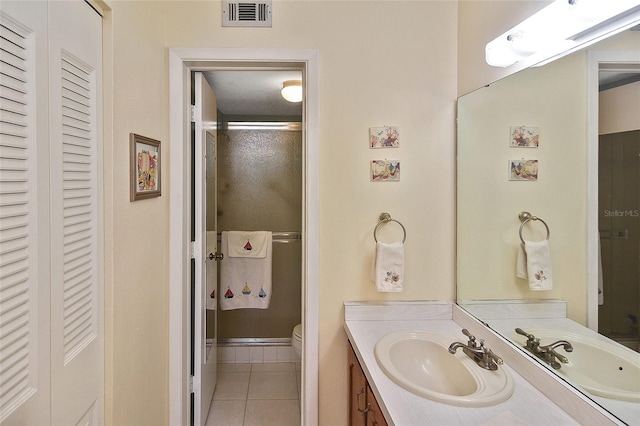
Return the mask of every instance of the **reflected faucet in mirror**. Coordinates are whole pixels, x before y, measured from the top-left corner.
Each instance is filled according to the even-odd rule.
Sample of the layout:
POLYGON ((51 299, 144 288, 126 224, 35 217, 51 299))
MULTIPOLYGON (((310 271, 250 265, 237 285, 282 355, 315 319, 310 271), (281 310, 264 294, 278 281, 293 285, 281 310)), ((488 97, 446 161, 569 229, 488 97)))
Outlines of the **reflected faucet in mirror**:
POLYGON ((477 365, 484 369, 494 371, 498 369, 498 365, 502 365, 503 361, 500 357, 496 356, 492 351, 484 346, 484 340, 480 339, 478 342, 475 336, 471 335, 467 329, 462 329, 462 333, 469 338, 468 342, 466 345, 460 342, 454 342, 449 346, 448 350, 451 354, 455 354, 458 348, 462 348, 464 353, 476 362, 477 365))
POLYGON ((540 346, 540 339, 535 337, 533 334, 528 333, 520 328, 516 328, 515 331, 519 334, 528 338, 525 344, 525 348, 539 358, 556 370, 561 368, 561 363, 567 364, 569 362, 568 358, 556 352, 556 348, 562 347, 567 352, 573 352, 573 346, 567 340, 561 340, 545 346, 540 346))

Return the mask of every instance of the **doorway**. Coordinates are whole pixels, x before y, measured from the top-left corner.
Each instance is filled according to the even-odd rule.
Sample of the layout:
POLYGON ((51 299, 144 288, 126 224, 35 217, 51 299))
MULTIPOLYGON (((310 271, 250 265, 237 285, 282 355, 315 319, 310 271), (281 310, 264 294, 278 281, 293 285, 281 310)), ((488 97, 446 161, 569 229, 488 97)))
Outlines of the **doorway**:
POLYGON ((171 206, 170 211, 170 292, 169 297, 170 335, 169 372, 170 380, 169 411, 170 423, 181 424, 189 423, 190 404, 189 373, 190 350, 188 343, 191 330, 190 321, 191 315, 189 302, 190 288, 181 284, 188 281, 190 257, 188 239, 190 227, 189 208, 191 191, 189 181, 190 168, 189 123, 189 80, 191 71, 207 71, 225 69, 251 69, 255 70, 293 68, 302 70, 306 96, 303 113, 302 146, 303 167, 302 228, 302 317, 304 340, 303 345, 301 405, 301 424, 316 425, 318 420, 318 323, 317 315, 318 221, 318 56, 317 50, 261 49, 206 49, 172 48, 169 53, 170 59, 170 189, 171 206))
MULTIPOLYGON (((250 424, 264 416, 264 407, 269 406, 269 421, 280 424, 300 424, 299 374, 300 358, 292 346, 292 330, 301 323, 302 231, 302 102, 288 102, 280 94, 284 81, 302 81, 302 71, 298 69, 258 70, 237 70, 217 69, 201 73, 214 94, 217 106, 215 147, 208 143, 206 149, 206 215, 207 243, 219 246, 206 253, 219 252, 221 258, 217 263, 205 261, 207 270, 219 267, 218 282, 207 280, 207 303, 212 302, 214 309, 207 310, 207 339, 217 348, 219 365, 218 372, 202 377, 202 389, 206 382, 218 378, 213 397, 202 392, 202 418, 209 424, 235 423, 250 424), (271 235, 264 258, 244 260, 230 250, 232 237, 247 236, 254 245, 241 238, 245 254, 257 250, 260 238, 271 235)), ((196 103, 196 112, 202 108, 196 103)))

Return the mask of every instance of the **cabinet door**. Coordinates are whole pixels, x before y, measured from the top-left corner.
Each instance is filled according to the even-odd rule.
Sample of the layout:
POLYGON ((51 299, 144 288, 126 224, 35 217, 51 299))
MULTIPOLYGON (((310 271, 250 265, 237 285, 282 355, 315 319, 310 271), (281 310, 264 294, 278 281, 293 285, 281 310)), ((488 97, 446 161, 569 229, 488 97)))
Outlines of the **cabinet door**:
POLYGON ((367 426, 387 426, 387 423, 385 419, 374 395, 369 385, 367 385, 367 403, 369 410, 367 414, 367 426))
POLYGON ((366 420, 368 408, 367 400, 367 381, 353 350, 349 343, 348 350, 349 387, 349 400, 348 404, 349 408, 349 426, 366 425, 366 420))

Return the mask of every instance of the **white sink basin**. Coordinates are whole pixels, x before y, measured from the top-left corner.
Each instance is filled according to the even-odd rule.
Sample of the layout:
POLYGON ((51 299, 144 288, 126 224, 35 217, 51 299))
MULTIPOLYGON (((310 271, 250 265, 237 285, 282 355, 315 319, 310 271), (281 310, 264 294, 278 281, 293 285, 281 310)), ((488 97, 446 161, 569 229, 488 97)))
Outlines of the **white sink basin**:
MULTIPOLYGON (((561 368, 555 371, 572 383, 581 387, 591 394, 611 399, 633 402, 640 402, 640 354, 620 345, 585 335, 560 330, 540 329, 524 329, 529 333, 540 339, 540 344, 544 346, 560 340, 567 340, 573 347, 573 352, 566 352, 561 348, 555 349, 558 353, 567 357, 570 362, 566 364, 561 364, 561 368)), ((524 346, 526 340, 526 336, 515 334, 514 340, 524 346)))
POLYGON ((448 353, 448 346, 457 340, 453 337, 420 330, 407 330, 389 334, 383 337, 377 342, 374 352, 379 365, 388 377, 398 385, 415 394, 431 400, 451 405, 466 407, 479 407, 490 406, 505 401, 512 395, 514 387, 512 379, 508 372, 501 366, 495 371, 485 370, 460 351, 455 354, 448 353))

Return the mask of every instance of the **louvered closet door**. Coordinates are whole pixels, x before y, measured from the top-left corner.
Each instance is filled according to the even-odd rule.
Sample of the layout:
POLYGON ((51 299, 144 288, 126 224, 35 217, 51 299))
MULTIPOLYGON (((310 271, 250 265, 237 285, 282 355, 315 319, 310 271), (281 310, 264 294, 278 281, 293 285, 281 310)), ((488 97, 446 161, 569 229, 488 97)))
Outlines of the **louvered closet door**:
POLYGON ((94 424, 102 421, 103 403, 103 333, 101 207, 102 203, 100 158, 101 152, 101 92, 101 18, 83 1, 50 1, 49 6, 50 51, 49 55, 51 159, 50 167, 51 231, 51 352, 52 418, 53 424, 94 424))
POLYGON ((50 376, 49 361, 50 335, 49 318, 50 312, 49 281, 49 205, 48 196, 49 190, 47 40, 47 21, 46 4, 31 2, 14 2, 2 1, 0 5, 0 424, 50 424, 50 376))
POLYGON ((101 72, 101 19, 84 1, 0 1, 0 241, 0 422, 8 424, 93 424, 103 422, 103 353, 101 181, 99 154, 101 150, 100 102, 101 72))

